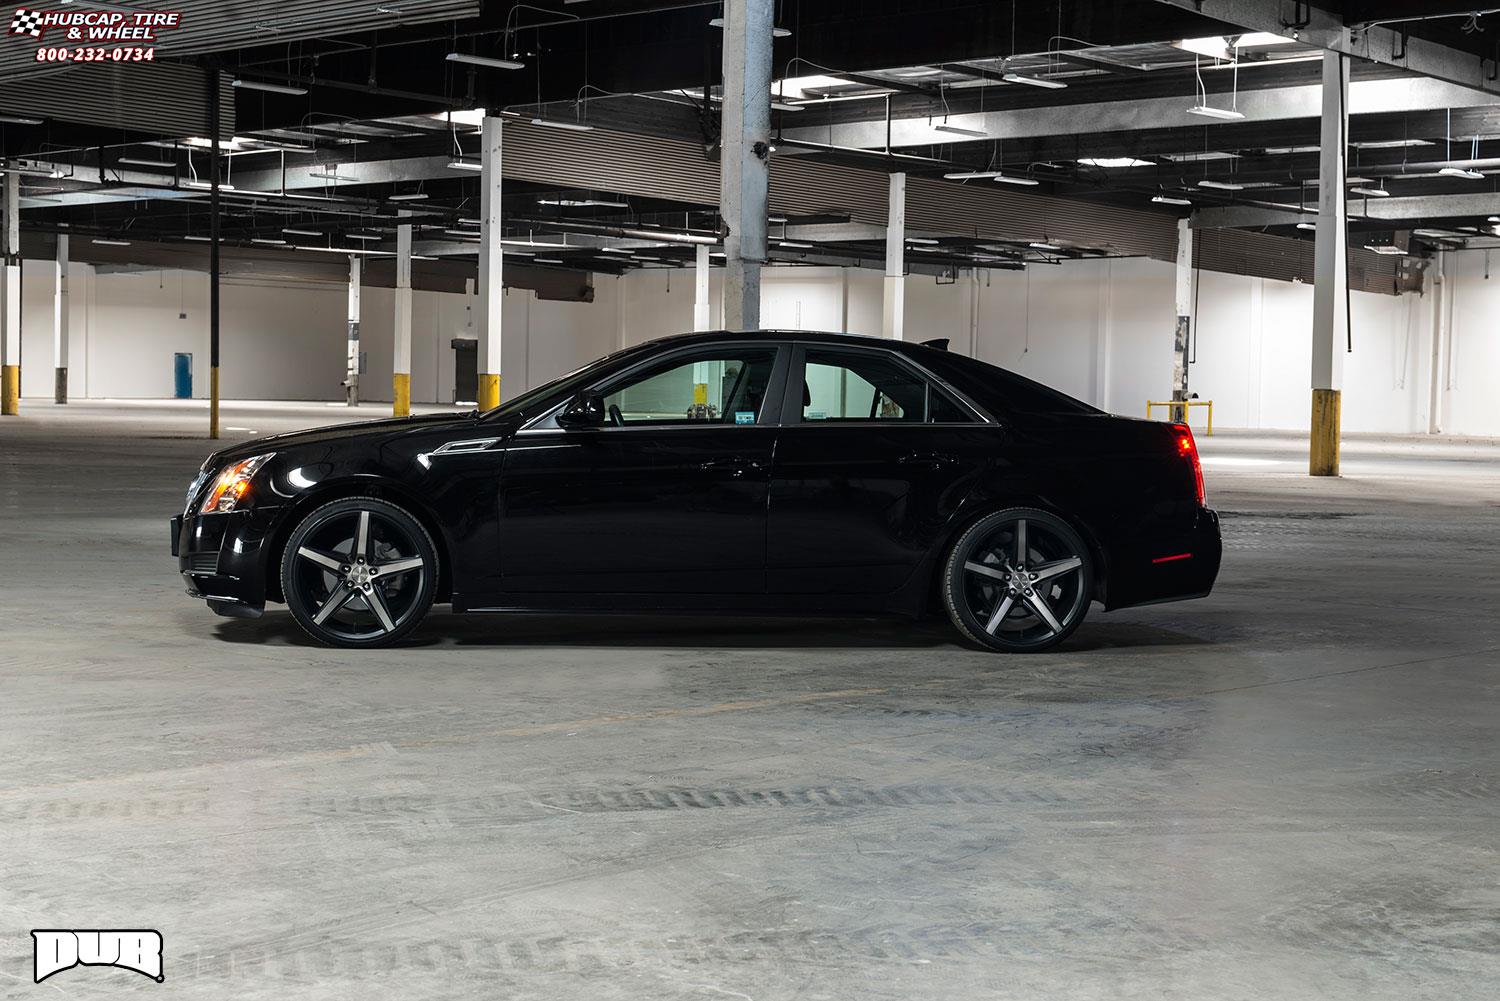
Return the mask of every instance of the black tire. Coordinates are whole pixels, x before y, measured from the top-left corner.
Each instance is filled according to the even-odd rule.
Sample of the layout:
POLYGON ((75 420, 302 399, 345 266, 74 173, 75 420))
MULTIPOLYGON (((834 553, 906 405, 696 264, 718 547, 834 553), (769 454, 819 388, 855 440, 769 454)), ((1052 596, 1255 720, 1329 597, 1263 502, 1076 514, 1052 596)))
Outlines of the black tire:
POLYGON ((955 542, 943 567, 940 589, 948 615, 961 634, 972 643, 991 650, 1005 652, 1037 652, 1059 644, 1077 629, 1087 614, 1093 590, 1093 561, 1083 537, 1062 519, 1039 509, 1013 508, 989 514, 968 528, 955 542))
POLYGON ((309 512, 292 531, 282 558, 280 573, 287 606, 300 627, 316 640, 327 645, 350 648, 370 648, 393 644, 411 632, 425 617, 434 600, 439 572, 436 548, 424 526, 404 508, 377 498, 355 497, 328 503, 309 512))

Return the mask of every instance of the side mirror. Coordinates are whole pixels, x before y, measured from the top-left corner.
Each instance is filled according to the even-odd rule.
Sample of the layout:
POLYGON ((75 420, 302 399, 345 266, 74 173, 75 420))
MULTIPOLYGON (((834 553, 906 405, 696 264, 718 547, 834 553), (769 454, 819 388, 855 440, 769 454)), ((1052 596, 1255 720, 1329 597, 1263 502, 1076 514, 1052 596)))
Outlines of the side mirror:
POLYGON ((569 429, 596 428, 601 427, 605 424, 606 414, 603 398, 598 393, 582 392, 571 399, 556 416, 556 422, 561 427, 569 429))

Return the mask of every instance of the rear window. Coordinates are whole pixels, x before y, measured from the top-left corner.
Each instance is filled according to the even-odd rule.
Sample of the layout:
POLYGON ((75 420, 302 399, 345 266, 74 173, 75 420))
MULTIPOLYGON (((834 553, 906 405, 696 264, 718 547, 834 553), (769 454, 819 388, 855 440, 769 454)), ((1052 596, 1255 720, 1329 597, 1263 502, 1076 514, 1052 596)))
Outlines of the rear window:
POLYGON ((999 412, 1091 414, 1103 413, 1097 408, 1037 382, 982 361, 938 350, 924 350, 915 356, 920 363, 934 371, 985 407, 999 412))

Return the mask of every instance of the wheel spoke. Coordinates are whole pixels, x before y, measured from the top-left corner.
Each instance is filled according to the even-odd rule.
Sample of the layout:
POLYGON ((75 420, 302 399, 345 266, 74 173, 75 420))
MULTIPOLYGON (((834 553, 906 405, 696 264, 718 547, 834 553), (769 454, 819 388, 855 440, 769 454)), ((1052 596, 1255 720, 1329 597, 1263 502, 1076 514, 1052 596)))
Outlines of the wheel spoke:
POLYGON ((1082 558, 1074 556, 1035 567, 1033 572, 1038 582, 1081 568, 1082 564, 1082 558))
POLYGON ((424 560, 420 557, 411 557, 391 561, 374 568, 381 576, 386 577, 418 569, 424 566, 424 560))
POLYGON ((1046 623, 1053 633, 1058 633, 1062 631, 1062 626, 1041 594, 1035 592, 1024 597, 1025 603, 1046 623))
POLYGON ((999 626, 1014 604, 1014 597, 1008 594, 1003 597, 986 623, 985 628, 988 633, 994 634, 999 626))
POLYGON ((373 586, 369 591, 364 593, 366 601, 380 622, 384 632, 392 632, 396 628, 392 619, 383 594, 379 586, 373 586))
POLYGON ((335 612, 349 602, 355 592, 351 588, 340 587, 329 597, 318 611, 313 620, 315 624, 321 625, 335 612))
POLYGON ((345 564, 337 557, 303 546, 296 551, 298 555, 337 573, 341 573, 344 569, 345 564))
POLYGON ((1016 557, 1015 566, 1020 567, 1025 565, 1027 561, 1027 537, 1026 522, 1023 518, 1016 522, 1015 534, 1016 538, 1016 557))
POLYGON ((370 512, 362 509, 359 513, 358 527, 354 544, 353 557, 368 556, 370 512))
POLYGON ((1003 581, 1009 581, 1009 575, 1000 569, 989 565, 966 560, 965 567, 967 571, 1003 581))

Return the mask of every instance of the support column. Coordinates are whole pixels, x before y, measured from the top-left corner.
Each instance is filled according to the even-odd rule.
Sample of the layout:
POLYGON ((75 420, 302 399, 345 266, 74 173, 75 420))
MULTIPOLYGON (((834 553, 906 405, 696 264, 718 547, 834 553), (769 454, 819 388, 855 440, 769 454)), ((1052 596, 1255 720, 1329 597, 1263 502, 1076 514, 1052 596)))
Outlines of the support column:
POLYGON ((346 405, 352 407, 359 403, 360 337, 361 286, 362 280, 362 257, 353 253, 349 257, 349 275, 346 317, 347 328, 346 357, 346 377, 343 384, 346 392, 346 405))
POLYGON ((902 340, 904 332, 904 295, 905 273, 904 253, 905 241, 906 173, 897 172, 889 175, 889 202, 886 232, 886 251, 883 308, 883 337, 902 340))
POLYGON ((710 301, 710 246, 701 244, 696 246, 695 275, 694 331, 709 331, 712 327, 712 321, 710 301))
POLYGON ((723 88, 720 161, 721 167, 721 217, 726 228, 724 298, 725 326, 737 330, 754 330, 760 327, 761 268, 767 256, 768 160, 770 152, 770 110, 774 0, 726 0, 723 36, 723 88))
POLYGON ((1451 292, 1447 277, 1448 251, 1439 251, 1433 264, 1431 285, 1432 325, 1428 397, 1427 428, 1428 434, 1441 434, 1443 425, 1445 374, 1445 350, 1448 334, 1451 300, 1451 292))
POLYGON ((66 404, 68 400, 69 335, 70 331, 69 306, 69 235, 61 232, 57 237, 55 275, 54 318, 55 400, 56 404, 66 404))
MULTIPOLYGON (((1174 339, 1172 401, 1180 404, 1189 398, 1189 367, 1191 336, 1194 319, 1194 251, 1193 246, 1194 234, 1188 218, 1179 218, 1178 223, 1175 293, 1176 326, 1174 339)), ((1187 423, 1188 407, 1175 406, 1170 409, 1171 420, 1187 423)))
POLYGON ((1322 110, 1320 152, 1319 213, 1316 225, 1311 381, 1312 397, 1309 466, 1310 476, 1339 476, 1341 391, 1348 318, 1346 151, 1349 62, 1343 54, 1325 50, 1322 65, 1322 110))
POLYGON ((501 381, 503 284, 502 217, 502 120, 497 117, 484 117, 481 128, 481 229, 478 274, 479 280, 479 312, 478 363, 479 371, 478 406, 481 411, 499 406, 501 381))
POLYGON ((0 324, 3 328, 3 357, 0 361, 0 415, 18 415, 20 388, 21 318, 21 264, 19 238, 19 174, 10 171, 4 177, 3 234, 2 247, 4 272, 3 285, 0 289, 0 324))
MULTIPOLYGON (((412 242, 412 225, 407 221, 397 226, 397 250, 394 301, 395 305, 393 359, 393 415, 399 417, 410 415, 411 326, 412 322, 411 260, 412 242)), ((403 211, 400 215, 407 216, 409 212, 403 211)))
POLYGON ((220 259, 220 202, 221 166, 220 75, 216 63, 211 63, 207 69, 210 131, 210 292, 209 326, 210 342, 209 399, 209 439, 220 438, 220 338, 221 326, 220 293, 221 266, 220 259))

